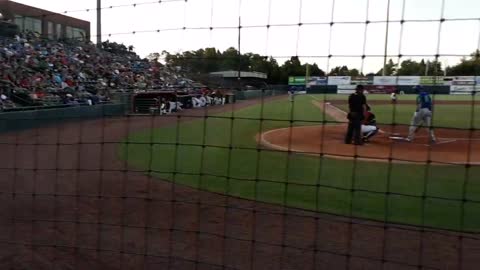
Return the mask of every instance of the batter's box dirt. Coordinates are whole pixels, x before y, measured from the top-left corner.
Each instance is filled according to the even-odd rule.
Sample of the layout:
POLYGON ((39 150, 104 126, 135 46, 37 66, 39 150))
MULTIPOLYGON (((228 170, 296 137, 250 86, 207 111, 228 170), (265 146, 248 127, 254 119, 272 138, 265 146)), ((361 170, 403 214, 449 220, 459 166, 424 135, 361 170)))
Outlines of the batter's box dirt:
MULTIPOLYGON (((480 164, 480 142, 469 138, 478 138, 479 134, 471 135, 469 131, 458 130, 436 129, 436 133, 439 139, 435 144, 430 143, 427 136, 419 136, 412 142, 407 142, 404 136, 391 136, 388 127, 380 127, 387 133, 376 136, 367 144, 363 146, 345 145, 343 140, 346 129, 345 123, 340 125, 308 126, 278 129, 263 133, 260 137, 262 145, 273 149, 313 155, 325 155, 333 158, 344 159, 353 159, 355 155, 362 160, 369 160, 377 162, 387 162, 391 158, 394 162, 423 163, 432 162, 442 164, 480 164)), ((406 129, 398 134, 408 134, 406 129)))

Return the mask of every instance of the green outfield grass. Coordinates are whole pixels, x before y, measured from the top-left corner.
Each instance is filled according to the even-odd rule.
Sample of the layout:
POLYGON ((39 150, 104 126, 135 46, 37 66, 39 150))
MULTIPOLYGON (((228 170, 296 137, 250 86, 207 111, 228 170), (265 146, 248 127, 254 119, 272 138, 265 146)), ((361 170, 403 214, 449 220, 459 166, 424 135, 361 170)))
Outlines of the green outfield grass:
MULTIPOLYGON (((119 151, 122 158, 128 161, 131 166, 144 170, 160 180, 173 181, 179 184, 238 197, 322 212, 390 222, 466 231, 480 231, 480 167, 450 166, 432 166, 345 161, 300 155, 288 155, 282 152, 266 151, 257 151, 257 144, 254 137, 258 132, 294 125, 315 124, 309 121, 323 121, 322 114, 312 103, 312 96, 297 96, 294 106, 285 100, 277 101, 203 119, 162 128, 133 133, 119 151)), ((398 109, 398 119, 409 119, 412 112, 411 108, 398 109)), ((388 107, 384 107, 383 121, 388 121, 388 107)), ((333 96, 317 95, 317 99, 331 99, 333 96)), ((451 124, 450 120, 443 120, 445 125, 451 124)), ((346 98, 346 96, 334 96, 338 98, 346 98)))
MULTIPOLYGON (((467 95, 432 95, 433 100, 450 101, 471 101, 473 100, 480 101, 480 96, 476 95, 477 96, 467 95)), ((312 96, 323 98, 327 100, 347 100, 349 96, 345 94, 339 95, 341 94, 318 94, 312 96)), ((386 94, 367 94, 367 98, 371 100, 390 100, 390 96, 386 94)), ((398 95, 399 100, 416 100, 416 95, 410 95, 398 95)))
MULTIPOLYGON (((468 129, 472 127, 480 130, 480 104, 476 104, 475 106, 469 105, 442 105, 434 106, 433 126, 438 127, 468 129)), ((400 105, 394 106, 390 105, 371 105, 372 111, 375 115, 379 124, 390 124, 394 123, 398 124, 409 125, 416 107, 415 105, 400 105)), ((345 103, 344 105, 337 105, 335 106, 345 111, 349 109, 345 103)))

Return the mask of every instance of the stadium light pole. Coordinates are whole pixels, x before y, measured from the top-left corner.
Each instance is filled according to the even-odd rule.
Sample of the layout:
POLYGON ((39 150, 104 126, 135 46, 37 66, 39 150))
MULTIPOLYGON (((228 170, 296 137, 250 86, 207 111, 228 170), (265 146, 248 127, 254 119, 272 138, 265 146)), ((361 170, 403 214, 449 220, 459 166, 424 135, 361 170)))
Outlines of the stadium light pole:
POLYGON ((97 47, 101 48, 102 40, 102 28, 101 5, 101 0, 97 0, 97 47))
POLYGON ((389 18, 390 4, 390 0, 388 0, 387 5, 386 24, 386 30, 385 41, 384 60, 383 67, 382 76, 386 76, 386 70, 387 58, 388 46, 389 28, 389 18))

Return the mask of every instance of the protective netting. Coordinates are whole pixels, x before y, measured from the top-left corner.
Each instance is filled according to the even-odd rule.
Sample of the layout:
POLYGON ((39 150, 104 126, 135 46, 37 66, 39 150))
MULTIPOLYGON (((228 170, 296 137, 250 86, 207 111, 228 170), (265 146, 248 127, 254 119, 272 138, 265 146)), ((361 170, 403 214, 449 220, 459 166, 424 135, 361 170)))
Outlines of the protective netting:
POLYGON ((480 166, 480 119, 477 93, 480 76, 480 5, 476 1, 438 0, 424 1, 402 0, 291 0, 176 0, 139 2, 104 0, 102 4, 102 34, 96 32, 96 3, 61 1, 52 6, 31 1, 20 1, 51 11, 32 14, 28 20, 15 13, 13 21, 22 23, 22 29, 35 28, 35 19, 45 20, 41 29, 48 31, 47 22, 60 14, 91 20, 91 41, 100 35, 105 43, 102 49, 77 41, 47 41, 31 35, 2 39, 1 65, 2 85, 2 112, 0 118, 0 269, 477 269, 480 262, 480 166), (345 144, 349 96, 357 85, 365 85, 367 102, 376 117, 375 134, 362 145, 345 144), (22 79, 38 77, 36 69, 45 60, 54 82, 47 94, 62 99, 62 104, 46 108, 19 106, 29 96, 45 96, 38 85, 22 79), (423 113, 423 91, 431 98, 433 142, 423 113), (220 78, 207 72, 228 71, 220 78), (210 84, 214 92, 200 92, 210 84), (134 51, 150 59, 143 62, 134 51), (77 93, 90 92, 86 98, 77 93))

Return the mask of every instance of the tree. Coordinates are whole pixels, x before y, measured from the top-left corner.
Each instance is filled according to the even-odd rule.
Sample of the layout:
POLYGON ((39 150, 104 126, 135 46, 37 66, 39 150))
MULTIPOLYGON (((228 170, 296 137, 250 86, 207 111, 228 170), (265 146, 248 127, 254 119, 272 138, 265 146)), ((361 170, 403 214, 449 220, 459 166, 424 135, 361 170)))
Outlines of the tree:
POLYGON ((211 73, 210 72, 218 71, 219 65, 221 59, 220 56, 220 52, 216 49, 212 47, 213 48, 206 48, 204 51, 204 59, 201 60, 205 62, 205 72, 211 73))
POLYGON ((302 66, 300 61, 298 57, 294 56, 293 56, 283 64, 282 68, 286 75, 289 76, 303 76, 306 74, 306 70, 305 66, 302 66))
POLYGON ((397 71, 396 75, 401 76, 439 76, 443 75, 443 71, 441 63, 437 61, 427 61, 427 62, 423 59, 419 62, 414 61, 410 59, 404 61, 400 64, 400 68, 397 71))
POLYGON ((400 68, 397 71, 397 75, 402 76, 421 76, 425 74, 426 65, 423 58, 421 62, 417 62, 409 59, 404 61, 400 64, 400 68))
POLYGON ((219 69, 222 70, 238 70, 239 68, 239 56, 240 56, 238 52, 235 48, 231 47, 222 53, 222 60, 220 64, 219 65, 219 69))
POLYGON ((360 76, 362 75, 359 71, 358 69, 351 69, 351 70, 346 66, 338 66, 334 68, 329 72, 329 76, 360 76))
POLYGON ((441 62, 435 60, 433 61, 427 61, 426 66, 426 68, 424 74, 427 76, 443 76, 444 74, 444 73, 441 62))
POLYGON ((326 73, 322 70, 320 69, 316 63, 314 63, 314 64, 310 66, 310 76, 321 76, 321 77, 326 75, 326 73))
POLYGON ((355 77, 360 76, 364 75, 363 74, 362 75, 358 69, 352 69, 350 70, 349 71, 349 76, 355 77))
POLYGON ((280 84, 286 82, 288 79, 288 75, 286 78, 285 76, 277 61, 272 57, 270 57, 267 61, 269 67, 269 71, 267 74, 268 78, 267 81, 272 84, 280 84))
POLYGON ((462 59, 460 63, 452 67, 447 68, 446 73, 451 76, 480 76, 480 50, 475 51, 477 52, 472 53, 470 59, 462 59))
MULTIPOLYGON (((385 66, 385 71, 386 69, 385 76, 389 76, 396 75, 396 70, 397 66, 393 61, 392 59, 389 59, 388 63, 385 66)), ((376 75, 380 75, 379 76, 383 75, 383 68, 379 70, 376 75)))
POLYGON ((146 57, 149 61, 154 62, 158 62, 158 60, 159 60, 161 56, 160 53, 151 53, 146 57))
POLYGON ((330 71, 328 75, 331 76, 348 76, 349 71, 347 66, 337 66, 330 71))
POLYGON ((182 71, 191 75, 191 76, 201 74, 227 70, 256 71, 266 73, 268 78, 267 81, 272 84, 283 84, 287 82, 289 76, 306 76, 307 65, 309 65, 310 76, 325 76, 325 72, 319 68, 316 63, 311 64, 302 64, 298 57, 292 57, 280 66, 275 58, 252 53, 240 54, 237 49, 231 47, 222 52, 214 48, 206 48, 193 51, 186 51, 182 53, 171 54, 165 50, 160 53, 152 53, 147 58, 151 61, 161 58, 165 59, 165 65, 172 67, 180 67, 182 71))

